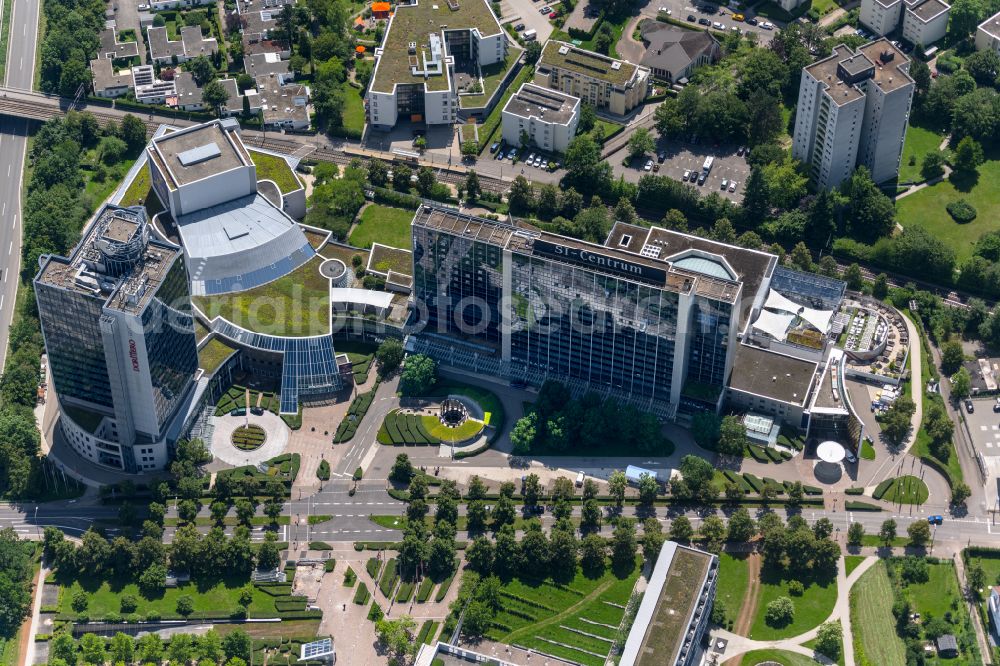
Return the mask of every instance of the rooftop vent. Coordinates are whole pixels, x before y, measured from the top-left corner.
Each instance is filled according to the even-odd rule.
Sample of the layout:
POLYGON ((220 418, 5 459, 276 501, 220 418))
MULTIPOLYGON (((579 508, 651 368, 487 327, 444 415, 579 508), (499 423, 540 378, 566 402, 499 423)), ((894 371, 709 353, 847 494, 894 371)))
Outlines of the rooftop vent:
POLYGON ((887 49, 881 52, 879 56, 880 60, 884 63, 892 62, 896 54, 893 51, 887 49))
POLYGON ((561 55, 565 55, 569 53, 569 47, 564 45, 559 47, 558 52, 561 55))
POLYGON ((611 69, 616 71, 620 70, 622 63, 619 61, 613 61, 611 65, 611 69))
POLYGON ((178 158, 182 166, 189 167, 216 157, 221 156, 221 150, 215 142, 204 145, 179 153, 178 158))
POLYGON ((416 53, 416 42, 412 41, 408 43, 408 52, 411 56, 412 55, 416 53))

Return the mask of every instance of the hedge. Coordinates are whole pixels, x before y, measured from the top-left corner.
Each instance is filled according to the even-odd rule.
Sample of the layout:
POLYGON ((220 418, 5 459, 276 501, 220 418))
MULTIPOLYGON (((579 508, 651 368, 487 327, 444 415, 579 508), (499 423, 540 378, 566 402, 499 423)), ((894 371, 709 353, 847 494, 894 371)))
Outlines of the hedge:
POLYGON ((355 604, 364 605, 368 600, 370 595, 367 586, 364 582, 360 582, 357 588, 353 600, 355 604))
POLYGON ((381 562, 378 558, 372 557, 366 563, 366 569, 368 573, 372 579, 377 579, 379 571, 381 562))
POLYGON ((843 491, 848 495, 864 495, 864 487, 852 487, 843 491))
POLYGON ((417 603, 424 603, 429 598, 430 594, 434 587, 434 582, 430 577, 426 577, 422 580, 417 592, 416 599, 417 603))
POLYGON ((395 558, 388 560, 379 582, 379 588, 385 597, 389 599, 398 578, 397 571, 397 560, 395 558))
POLYGON ((754 475, 750 473, 744 473, 743 476, 745 480, 750 486, 756 494, 761 494, 764 488, 764 484, 759 478, 754 475))
POLYGON ((780 463, 784 460, 778 451, 770 447, 763 448, 764 453, 771 462, 776 463, 780 463))
POLYGON ((845 510, 852 511, 882 511, 882 507, 870 503, 853 500, 849 500, 845 502, 845 510))
POLYGON ((444 580, 440 585, 435 596, 435 602, 441 602, 445 598, 452 583, 454 578, 454 574, 444 580))
POLYGON ((405 414, 396 409, 387 414, 379 431, 377 438, 380 443, 396 445, 438 445, 442 441, 429 433, 423 423, 422 417, 414 414, 405 414))
POLYGON ((822 495, 823 491, 821 488, 809 485, 803 485, 803 490, 806 495, 822 495))
POLYGON ((743 477, 739 474, 731 470, 724 470, 723 473, 727 480, 736 485, 737 485, 744 494, 750 493, 752 489, 743 477))
POLYGON ((885 480, 878 484, 878 485, 872 494, 872 497, 877 500, 881 500, 885 493, 886 493, 896 480, 895 478, 891 478, 885 480))
POLYGON ((400 584, 396 599, 397 602, 404 603, 408 602, 412 596, 415 586, 414 582, 406 581, 400 584))
POLYGON ((333 439, 333 443, 343 443, 351 440, 373 401, 377 388, 377 384, 373 389, 354 398, 344 419, 339 426, 333 439))
POLYGON ((310 541, 309 544, 309 550, 332 550, 332 546, 328 543, 323 541, 310 541))
POLYGON ((769 462, 769 459, 765 452, 765 450, 755 445, 747 445, 747 450, 751 456, 758 462, 763 463, 769 462))

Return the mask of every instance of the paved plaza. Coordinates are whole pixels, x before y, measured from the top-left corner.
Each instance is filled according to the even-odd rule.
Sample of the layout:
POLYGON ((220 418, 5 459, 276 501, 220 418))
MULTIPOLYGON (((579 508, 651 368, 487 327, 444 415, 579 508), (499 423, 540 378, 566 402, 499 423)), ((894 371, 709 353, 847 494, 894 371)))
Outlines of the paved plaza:
POLYGON ((288 443, 289 429, 280 417, 270 412, 266 411, 259 415, 235 416, 229 414, 214 417, 214 430, 210 447, 211 453, 218 459, 233 466, 257 465, 284 452, 288 443), (236 429, 246 424, 249 418, 249 424, 261 426, 266 434, 266 440, 262 446, 252 451, 242 451, 232 444, 231 436, 236 429))

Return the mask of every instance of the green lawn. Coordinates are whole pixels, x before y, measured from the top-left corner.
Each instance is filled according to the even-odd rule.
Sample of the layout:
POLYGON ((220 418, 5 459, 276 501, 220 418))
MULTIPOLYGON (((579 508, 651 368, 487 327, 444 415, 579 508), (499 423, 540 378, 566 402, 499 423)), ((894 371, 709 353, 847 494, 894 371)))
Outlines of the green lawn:
POLYGON ((575 661, 586 666, 603 666, 605 658, 594 657, 594 653, 608 655, 617 631, 599 624, 617 626, 621 621, 628 601, 640 570, 638 561, 632 571, 620 579, 609 568, 602 575, 592 578, 586 576, 578 569, 572 580, 561 582, 514 579, 504 584, 501 590, 503 609, 493 620, 493 626, 487 633, 487 637, 500 642, 513 643, 575 661), (572 629, 593 634, 587 636, 572 629), (583 620, 600 623, 596 626, 583 620))
POLYGON ((785 651, 768 649, 770 650, 759 650, 745 653, 742 658, 742 663, 751 666, 762 663, 769 662, 774 662, 786 666, 815 666, 816 662, 810 658, 796 653, 785 651))
POLYGON ((906 588, 907 595, 922 615, 931 614, 935 617, 943 617, 945 613, 952 609, 951 602, 953 598, 960 598, 957 578, 952 562, 947 562, 929 565, 929 580, 925 583, 910 584, 906 588))
POLYGON ((621 124, 598 118, 595 123, 593 128, 586 134, 599 143, 604 142, 623 127, 621 124), (601 137, 599 142, 597 137, 601 137))
POLYGON ((272 335, 295 336, 307 336, 323 334, 329 332, 329 281, 319 273, 320 258, 313 258, 294 271, 278 279, 250 290, 233 294, 194 297, 195 304, 211 319, 220 316, 249 330, 272 335))
POLYGON ((961 191, 948 179, 901 199, 896 203, 898 221, 904 228, 910 225, 923 228, 949 246, 956 252, 959 263, 971 256, 974 244, 982 234, 996 229, 996 221, 1000 216, 1000 160, 992 159, 980 166, 978 180, 974 186, 961 191), (964 197, 977 211, 977 218, 968 224, 958 224, 947 214, 946 205, 964 197))
MULTIPOLYGON (((609 25, 612 30, 611 48, 607 54, 613 58, 620 58, 616 46, 622 38, 623 31, 626 25, 632 17, 631 14, 626 12, 623 16, 616 18, 606 17, 601 25, 609 25)), ((573 43, 575 39, 567 33, 557 28, 551 34, 551 39, 573 43)), ((599 31, 594 31, 594 38, 582 41, 578 47, 592 51, 597 51, 595 45, 596 37, 599 31)))
MULTIPOLYGON (((248 578, 229 578, 205 584, 189 583, 166 589, 161 595, 150 598, 144 597, 135 583, 130 580, 100 580, 96 581, 64 580, 60 580, 59 607, 61 613, 76 615, 71 606, 74 594, 82 590, 89 595, 89 604, 84 614, 92 618, 99 618, 121 614, 121 596, 131 594, 139 598, 139 614, 159 613, 162 618, 177 617, 176 606, 179 596, 188 595, 192 598, 195 612, 231 613, 237 609, 240 590, 248 582, 248 578)), ((249 609, 251 617, 276 617, 274 597, 254 587, 253 600, 249 609)))
POLYGON ((749 581, 747 558, 745 554, 734 554, 723 552, 719 556, 719 570, 716 597, 716 603, 722 603, 728 619, 735 621, 737 615, 742 605, 749 581))
POLYGON ((282 194, 287 194, 303 187, 288 164, 283 158, 254 150, 248 150, 255 165, 258 180, 271 180, 275 182, 282 194))
POLYGON ((472 385, 448 381, 439 381, 430 391, 428 397, 441 396, 452 394, 465 396, 477 402, 484 412, 486 424, 494 427, 494 431, 497 435, 503 430, 505 418, 505 410, 501 401, 497 395, 488 389, 472 385))
POLYGON ((918 182, 923 181, 920 171, 921 164, 924 157, 928 152, 936 151, 944 137, 935 131, 911 124, 907 129, 900 166, 899 182, 918 182), (915 158, 915 163, 911 165, 910 161, 911 157, 915 158))
POLYGON ((412 210, 387 206, 379 204, 369 204, 362 212, 361 216, 350 235, 349 241, 352 246, 363 248, 370 248, 374 242, 394 247, 408 250, 412 249, 411 232, 410 227, 414 214, 412 210))
POLYGON ((236 349, 219 337, 217 335, 207 342, 199 351, 199 366, 205 371, 206 375, 210 375, 216 371, 221 365, 236 349))
POLYGON ((858 566, 866 559, 865 556, 849 555, 844 556, 846 576, 850 576, 853 571, 858 566))
POLYGON ((509 69, 513 66, 521 54, 520 48, 509 48, 504 63, 498 63, 483 68, 481 73, 483 77, 483 93, 464 95, 459 97, 460 108, 474 108, 484 106, 497 89, 509 69))
POLYGON ((863 440, 861 450, 861 458, 868 460, 875 460, 876 454, 873 445, 867 438, 863 440))
POLYGON ((906 475, 896 479, 882 497, 885 501, 902 504, 922 504, 927 500, 928 494, 928 490, 926 484, 920 479, 914 476, 906 475))
POLYGON ((891 611, 893 604, 893 593, 884 562, 880 561, 861 576, 851 590, 850 601, 852 632, 855 636, 853 640, 857 663, 868 663, 883 666, 903 666, 906 662, 904 645, 895 632, 894 619, 891 611))
POLYGON ((795 596, 789 593, 788 586, 789 580, 782 580, 778 572, 762 571, 760 594, 755 618, 751 627, 749 638, 756 640, 774 640, 794 636, 814 628, 827 619, 833 609, 837 595, 836 578, 820 581, 803 580, 804 592, 802 596, 795 596), (766 608, 768 603, 782 596, 790 597, 796 606, 793 621, 784 627, 777 628, 767 625, 765 621, 766 608))
POLYGON ((430 435, 446 442, 457 442, 466 440, 476 435, 483 430, 484 424, 470 417, 465 422, 454 428, 443 425, 437 416, 430 416, 426 415, 422 417, 423 424, 430 435))
POLYGON ((342 86, 345 101, 342 124, 345 129, 354 130, 359 132, 363 132, 365 123, 365 110, 361 90, 352 86, 345 82, 342 86))

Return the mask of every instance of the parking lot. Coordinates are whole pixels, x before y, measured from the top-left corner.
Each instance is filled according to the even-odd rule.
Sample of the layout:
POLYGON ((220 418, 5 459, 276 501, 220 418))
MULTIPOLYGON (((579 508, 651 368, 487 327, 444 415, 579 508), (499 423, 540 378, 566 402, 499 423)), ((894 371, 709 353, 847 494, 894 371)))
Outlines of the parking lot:
POLYGON ((751 7, 742 11, 746 18, 754 18, 759 21, 757 25, 752 25, 744 21, 740 22, 733 20, 732 16, 734 12, 728 7, 688 0, 649 0, 641 10, 642 15, 655 19, 661 7, 669 10, 673 18, 680 20, 686 20, 689 15, 695 17, 696 21, 691 23, 692 27, 705 28, 706 26, 697 24, 697 19, 706 19, 710 23, 719 22, 722 26, 721 31, 729 31, 733 26, 737 27, 743 32, 752 32, 757 34, 758 42, 762 44, 768 44, 781 24, 775 22, 772 30, 764 29, 761 24, 769 19, 755 16, 755 12, 751 7), (703 8, 715 8, 714 14, 702 9, 703 8))
POLYGON ((664 152, 665 160, 660 164, 656 155, 633 160, 628 166, 622 166, 621 161, 624 151, 615 154, 611 159, 615 176, 624 175, 626 180, 635 181, 648 172, 643 169, 648 159, 652 157, 654 165, 660 167, 654 174, 682 180, 686 170, 694 174, 700 173, 707 157, 714 157, 712 168, 703 185, 693 184, 702 196, 706 196, 713 191, 735 202, 743 201, 743 186, 749 174, 749 168, 745 154, 741 156, 737 154, 738 146, 707 147, 701 144, 680 143, 663 139, 658 142, 657 153, 664 152), (735 191, 729 192, 729 186, 734 180, 736 183, 735 191), (723 180, 727 181, 726 190, 721 189, 723 180))
POLYGON ((991 398, 973 400, 974 411, 970 414, 964 405, 960 408, 966 420, 976 451, 986 457, 1000 457, 1000 413, 994 412, 995 399, 991 398))
POLYGON ((546 15, 542 15, 539 10, 544 6, 552 7, 553 3, 542 0, 501 0, 501 10, 503 14, 502 23, 513 23, 517 25, 523 23, 525 27, 522 31, 534 29, 537 34, 537 41, 544 43, 549 37, 555 28, 546 15))

